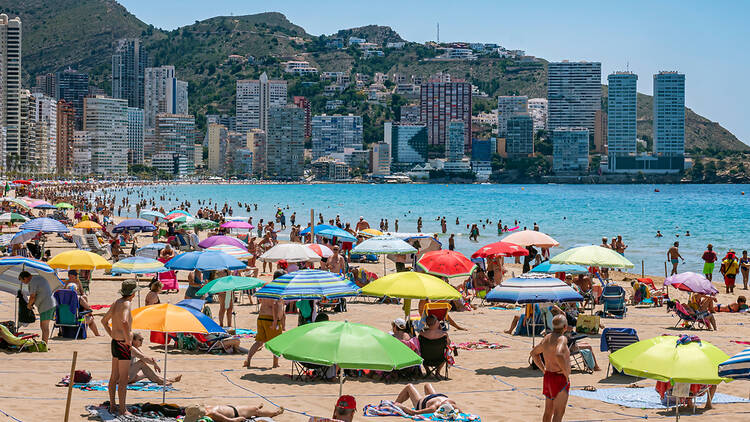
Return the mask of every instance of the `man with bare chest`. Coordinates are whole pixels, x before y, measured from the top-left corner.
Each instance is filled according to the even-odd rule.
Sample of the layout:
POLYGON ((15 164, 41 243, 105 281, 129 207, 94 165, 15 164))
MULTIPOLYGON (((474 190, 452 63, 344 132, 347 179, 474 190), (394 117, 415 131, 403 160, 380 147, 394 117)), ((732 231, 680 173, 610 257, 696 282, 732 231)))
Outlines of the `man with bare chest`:
POLYGON ((543 340, 529 353, 537 367, 544 373, 543 384, 543 393, 546 399, 542 422, 561 422, 566 408, 570 386, 570 375, 571 371, 570 360, 570 351, 568 347, 568 340, 564 333, 567 326, 567 321, 565 315, 558 315, 553 318, 553 332, 545 336, 543 340))
POLYGON ((126 398, 131 358, 132 337, 131 333, 132 325, 131 302, 138 288, 135 280, 127 280, 122 282, 120 293, 121 297, 112 304, 107 312, 102 318, 101 322, 105 330, 112 338, 111 343, 112 365, 108 389, 110 401, 110 412, 114 414, 129 415, 126 406, 126 398), (115 394, 116 389, 118 391, 119 409, 116 407, 115 394))

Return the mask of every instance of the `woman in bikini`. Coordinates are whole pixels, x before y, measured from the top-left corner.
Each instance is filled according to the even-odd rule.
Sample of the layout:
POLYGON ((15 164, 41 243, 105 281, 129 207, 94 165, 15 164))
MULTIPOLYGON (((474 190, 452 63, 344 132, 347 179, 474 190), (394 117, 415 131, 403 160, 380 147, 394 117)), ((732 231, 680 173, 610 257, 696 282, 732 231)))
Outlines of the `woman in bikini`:
POLYGON ((262 403, 257 406, 239 405, 219 405, 215 406, 205 405, 196 405, 190 406, 185 409, 185 417, 184 422, 196 422, 207 416, 215 422, 241 422, 251 418, 260 417, 272 418, 281 414, 285 411, 282 406, 276 410, 269 410, 263 409, 262 403))
POLYGON ((424 395, 420 394, 413 384, 408 384, 399 394, 394 404, 409 415, 429 414, 437 411, 442 408, 446 411, 451 412, 460 413, 460 409, 454 400, 448 398, 446 394, 437 393, 431 383, 424 384, 424 395), (403 404, 407 399, 411 400, 414 409, 403 404))

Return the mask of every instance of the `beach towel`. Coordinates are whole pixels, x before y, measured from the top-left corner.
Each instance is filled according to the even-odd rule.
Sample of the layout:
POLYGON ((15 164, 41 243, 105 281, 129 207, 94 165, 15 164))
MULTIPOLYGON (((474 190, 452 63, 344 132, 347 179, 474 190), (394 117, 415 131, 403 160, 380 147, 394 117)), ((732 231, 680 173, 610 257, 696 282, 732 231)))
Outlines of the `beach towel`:
POLYGON ((237 337, 246 338, 253 338, 258 333, 254 330, 250 329, 244 329, 239 328, 235 329, 235 334, 237 337))
MULTIPOLYGON (((364 416, 374 417, 377 416, 397 416, 416 421, 448 421, 433 414, 429 414, 410 416, 408 415, 391 401, 387 400, 383 400, 377 405, 369 404, 364 407, 363 412, 364 416)), ((481 422, 480 416, 463 413, 461 413, 456 416, 449 420, 451 421, 462 422, 481 422)))
POLYGON ((98 310, 108 308, 112 305, 107 304, 107 305, 102 304, 98 304, 96 305, 90 305, 90 308, 93 310, 98 310))
POLYGON ((178 419, 169 417, 166 417, 155 412, 141 412, 139 405, 129 405, 128 410, 134 415, 126 417, 120 417, 109 412, 108 406, 96 406, 91 405, 84 407, 91 417, 98 418, 103 421, 110 422, 153 422, 157 420, 161 422, 179 422, 182 418, 178 419))
POLYGON ((490 307, 487 309, 498 310, 504 310, 519 311, 523 308, 519 307, 511 308, 499 307, 490 307))
MULTIPOLYGON (((73 387, 83 391, 107 391, 108 385, 108 380, 92 380, 87 383, 74 383, 73 387)), ((161 386, 153 382, 143 380, 145 381, 139 381, 128 385, 127 389, 134 391, 144 391, 148 392, 157 391, 162 391, 162 386, 161 386)), ((65 376, 56 386, 63 387, 67 387, 69 382, 69 376, 65 376)), ((177 391, 173 386, 167 386, 165 391, 177 391)))
POLYGON ((452 346, 464 350, 470 350, 493 349, 502 349, 510 347, 505 345, 501 345, 498 343, 491 343, 481 339, 477 341, 470 341, 457 344, 453 343, 452 342, 452 346))
MULTIPOLYGON (((598 389, 597 391, 571 390, 570 394, 576 396, 585 398, 599 400, 608 403, 620 405, 631 408, 650 409, 662 409, 667 408, 661 402, 659 394, 653 388, 632 388, 617 387, 613 388, 598 389)), ((738 397, 720 393, 716 393, 713 398, 712 403, 716 404, 739 403, 750 403, 750 400, 738 397)), ((706 394, 696 399, 696 406, 706 402, 706 394)))

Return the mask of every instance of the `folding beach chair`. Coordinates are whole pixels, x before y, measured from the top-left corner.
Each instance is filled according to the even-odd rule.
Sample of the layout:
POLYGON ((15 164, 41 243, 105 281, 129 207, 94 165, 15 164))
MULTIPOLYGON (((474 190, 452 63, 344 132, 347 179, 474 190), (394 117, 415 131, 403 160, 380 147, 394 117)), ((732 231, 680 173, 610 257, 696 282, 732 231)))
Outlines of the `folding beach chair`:
POLYGON ((83 239, 80 235, 73 235, 73 241, 76 245, 77 249, 85 251, 90 251, 90 249, 83 239))
POLYGON ((346 307, 346 302, 344 298, 330 299, 325 298, 318 302, 319 309, 322 311, 329 309, 333 312, 346 312, 347 308, 346 307))
POLYGON ((419 334, 418 339, 420 346, 421 356, 423 359, 423 366, 425 370, 425 378, 433 374, 439 381, 441 378, 441 373, 444 368, 444 379, 448 379, 448 368, 449 364, 445 354, 448 352, 448 340, 447 335, 438 339, 428 339, 419 334))
MULTIPOLYGON (((589 373, 593 373, 593 367, 590 366, 583 354, 583 350, 577 348, 576 352, 570 352, 570 359, 573 364, 572 366, 575 366, 578 371, 589 373)), ((576 342, 582 339, 587 338, 587 336, 583 334, 575 334, 568 337, 568 346, 570 350, 576 345, 576 342)), ((584 350, 587 352, 589 350, 584 350)))
POLYGON ((293 380, 304 381, 313 381, 320 380, 329 381, 335 378, 338 374, 333 372, 335 367, 295 361, 292 361, 292 372, 291 376, 293 380))
POLYGON ((650 278, 640 278, 636 281, 646 286, 650 297, 652 300, 655 306, 662 306, 664 301, 669 299, 668 295, 663 287, 661 288, 656 288, 654 281, 650 278))
POLYGON ((6 346, 10 349, 16 349, 16 353, 19 353, 27 349, 30 350, 40 351, 40 342, 36 339, 40 336, 37 334, 29 334, 19 333, 15 334, 4 324, 0 324, 0 346, 6 346))
POLYGON ((109 245, 104 245, 100 244, 98 238, 93 234, 88 234, 84 236, 84 240, 87 246, 89 251, 100 255, 104 255, 109 253, 109 245))
MULTIPOLYGON (((178 293, 179 291, 179 285, 176 272, 169 270, 158 274, 158 280, 162 283, 164 291, 168 293, 171 291, 178 293)), ((157 259, 164 264, 167 260, 161 258, 157 259)))
MULTIPOLYGON (((631 328, 605 328, 602 333, 600 350, 611 353, 639 341, 639 338, 636 330, 631 328)), ((609 376, 609 374, 611 363, 608 363, 607 376, 609 376)))
POLYGON ((708 312, 703 312, 691 313, 683 304, 676 300, 675 300, 672 305, 668 305, 668 309, 674 312, 678 316, 678 320, 674 327, 678 327, 682 323, 683 328, 696 329, 707 329, 710 327, 710 323, 708 319, 708 312))
POLYGON ((611 316, 617 318, 624 318, 627 311, 625 300, 626 302, 626 292, 622 287, 614 284, 609 284, 604 287, 601 298, 604 305, 603 316, 611 316))
POLYGON ((59 329, 59 335, 66 338, 81 339, 86 339, 87 335, 86 324, 86 316, 92 313, 90 310, 80 310, 78 294, 74 290, 66 289, 58 289, 53 293, 56 303, 56 315, 54 327, 59 329))

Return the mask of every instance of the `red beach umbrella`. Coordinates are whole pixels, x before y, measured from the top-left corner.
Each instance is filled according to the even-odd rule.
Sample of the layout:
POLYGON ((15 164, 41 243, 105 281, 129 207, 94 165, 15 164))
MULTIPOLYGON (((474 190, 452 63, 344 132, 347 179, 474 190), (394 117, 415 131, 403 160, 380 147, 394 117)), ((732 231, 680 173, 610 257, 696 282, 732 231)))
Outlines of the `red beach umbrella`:
POLYGON ((438 276, 447 277, 451 277, 470 276, 476 266, 473 262, 460 253, 448 250, 429 251, 423 255, 418 262, 418 265, 428 273, 438 276))
POLYGON ((528 250, 516 244, 502 241, 498 241, 484 246, 475 252, 471 257, 474 258, 485 258, 495 256, 525 256, 529 254, 528 250))
POLYGON ((15 180, 11 183, 18 184, 26 185, 30 185, 33 183, 29 180, 15 180))

